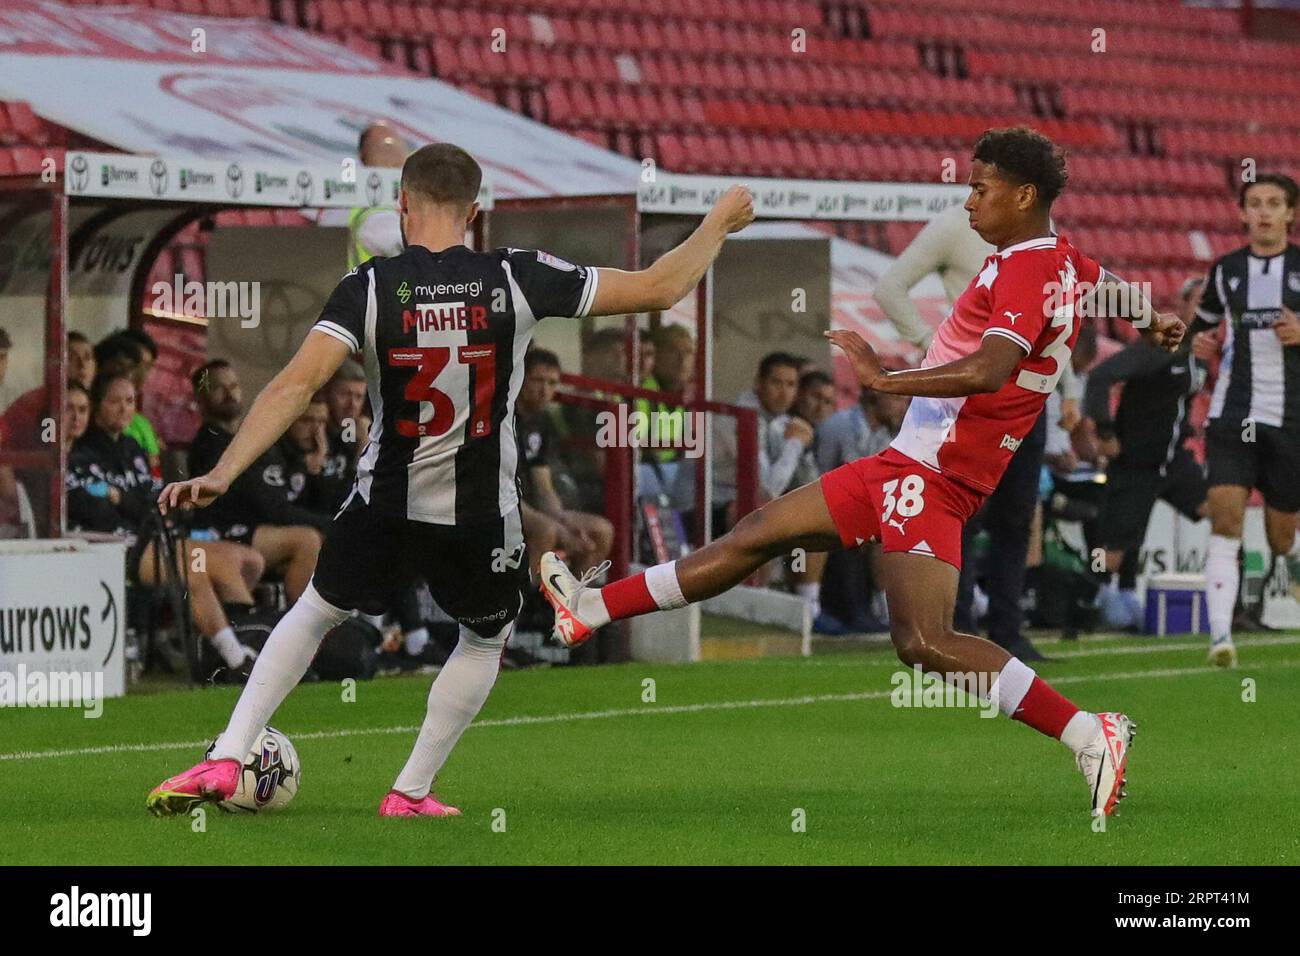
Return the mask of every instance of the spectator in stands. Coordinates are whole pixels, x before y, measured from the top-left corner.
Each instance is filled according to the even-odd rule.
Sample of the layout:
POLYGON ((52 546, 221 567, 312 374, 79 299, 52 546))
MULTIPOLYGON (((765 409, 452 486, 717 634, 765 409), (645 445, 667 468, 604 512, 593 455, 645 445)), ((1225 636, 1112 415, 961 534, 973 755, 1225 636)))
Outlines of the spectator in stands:
POLYGON ((93 351, 97 377, 107 374, 116 375, 124 375, 133 379, 142 360, 142 348, 135 340, 118 333, 112 333, 96 344, 93 351))
POLYGON ((558 357, 546 349, 532 348, 524 358, 524 377, 517 400, 515 429, 519 453, 519 473, 524 502, 530 509, 525 514, 525 536, 535 561, 547 550, 563 550, 567 562, 576 570, 585 570, 598 564, 609 554, 613 539, 613 526, 602 516, 566 508, 556 490, 553 472, 556 460, 556 434, 550 415, 554 394, 560 380, 561 366, 558 357), (557 546, 541 547, 552 540, 557 546))
POLYGON ((625 332, 621 327, 606 327, 593 332, 586 340, 582 353, 582 371, 585 376, 619 382, 628 382, 627 366, 624 346, 625 332))
MULTIPOLYGON (((268 569, 283 573, 288 600, 296 601, 310 581, 329 516, 300 507, 288 499, 287 465, 278 444, 269 449, 235 481, 227 493, 194 518, 216 530, 224 540, 250 545, 263 556, 268 569)), ((232 365, 218 358, 205 364, 192 375, 192 385, 204 421, 190 447, 189 473, 200 474, 210 471, 231 442, 243 411, 241 385, 232 365)))
MULTIPOLYGON (((804 417, 786 415, 783 428, 767 442, 767 434, 774 420, 790 411, 799 392, 799 376, 805 360, 787 353, 770 353, 760 363, 754 387, 737 397, 736 404, 757 410, 760 426, 759 459, 759 493, 762 500, 778 497, 787 488, 804 454, 811 446, 814 435, 812 424, 804 417)), ((725 437, 719 446, 719 454, 715 462, 715 476, 720 470, 724 495, 734 500, 737 468, 735 436, 733 428, 729 443, 725 437)))
POLYGON ((66 388, 66 396, 64 416, 61 438, 65 453, 70 455, 75 442, 83 436, 89 426, 91 407, 89 389, 82 385, 79 379, 69 379, 66 388))
MULTIPOLYGON (((29 451, 47 447, 46 442, 53 437, 54 429, 48 427, 56 417, 46 385, 42 383, 18 397, 5 411, 0 419, 0 449, 15 451, 29 451)), ((48 514, 49 482, 48 475, 39 469, 14 469, 8 466, 0 466, 0 524, 25 534, 33 529, 17 527, 19 491, 21 485, 30 502, 34 519, 41 524, 40 516, 48 514)), ((69 378, 88 390, 95 374, 94 350, 86 336, 74 331, 68 333, 65 354, 69 378)), ((7 334, 0 329, 0 342, 8 342, 7 334)), ((0 384, 5 376, 0 369, 0 384)), ((2 350, 7 355, 7 346, 2 350)))
POLYGON ((813 368, 802 373, 799 379, 795 399, 788 413, 776 416, 769 425, 766 435, 768 457, 773 460, 780 457, 786 441, 786 427, 793 418, 809 425, 814 431, 813 443, 805 447, 790 480, 780 494, 818 479, 821 473, 817 466, 815 451, 818 430, 835 412, 835 387, 832 377, 820 369, 813 368))
POLYGON ((300 419, 292 424, 278 443, 286 463, 287 485, 287 498, 299 506, 320 514, 333 516, 341 505, 346 491, 341 482, 332 479, 324 472, 330 450, 328 433, 329 409, 323 394, 319 393, 313 397, 300 419))
MULTIPOLYGON (((392 207, 368 206, 352 209, 348 221, 349 236, 348 263, 350 269, 355 268, 374 256, 391 256, 399 254, 405 247, 398 211, 392 207)), ((386 123, 381 121, 369 124, 360 135, 358 143, 358 157, 362 167, 401 168, 410 150, 408 144, 386 123)))
POLYGON ((137 399, 137 411, 126 433, 137 441, 148 455, 154 474, 161 477, 161 455, 163 448, 152 423, 140 410, 143 405, 146 384, 157 359, 158 347, 152 336, 142 330, 129 328, 116 334, 138 345, 140 359, 131 376, 136 387, 137 399))
MULTIPOLYGON (((767 441, 768 432, 774 420, 791 410, 798 390, 800 358, 784 352, 773 352, 761 359, 753 387, 737 397, 734 404, 757 411, 757 462, 738 463, 735 419, 722 415, 713 415, 714 474, 712 528, 714 537, 722 535, 734 520, 733 510, 737 492, 738 473, 756 471, 758 483, 758 505, 777 496, 789 485, 804 453, 812 444, 814 428, 801 418, 789 417, 774 442, 767 441)), ((679 468, 673 497, 678 509, 693 514, 694 492, 694 467, 679 468)))
MULTIPOLYGON (((666 325, 659 328, 652 336, 652 372, 639 383, 644 388, 674 393, 684 393, 694 380, 695 342, 689 330, 679 325, 666 325)), ((633 403, 635 410, 642 413, 645 422, 650 422, 652 415, 658 417, 658 433, 663 447, 642 450, 642 460, 660 464, 676 461, 680 454, 684 432, 685 411, 681 406, 666 402, 639 398, 633 403)), ((671 483, 672 474, 665 474, 661 477, 665 485, 671 483)))
POLYGON ((657 360, 657 349, 654 335, 649 329, 640 329, 638 333, 638 349, 640 357, 639 368, 639 373, 636 377, 638 381, 643 381, 651 377, 657 360))
MULTIPOLYGON (((162 521, 154 505, 162 483, 151 473, 143 448, 124 432, 135 412, 135 386, 130 376, 113 372, 98 375, 88 397, 79 382, 69 382, 64 420, 65 441, 71 441, 66 478, 68 527, 89 533, 125 538, 127 542, 127 578, 149 587, 161 584, 157 535, 162 521)), ((176 547, 177 571, 186 582, 194 623, 233 671, 243 668, 257 655, 237 640, 221 601, 252 607, 253 600, 234 546, 220 542, 186 539, 176 547)))
MULTIPOLYGON (((833 379, 824 371, 813 368, 800 375, 795 399, 789 413, 775 417, 769 425, 766 434, 768 459, 780 457, 786 442, 787 425, 791 419, 805 422, 813 431, 815 444, 816 430, 834 413, 835 391, 833 379)), ((848 626, 836 617, 823 612, 820 601, 821 585, 828 552, 805 551, 787 561, 792 589, 809 604, 815 633, 831 635, 840 635, 848 632, 848 626)), ((812 444, 805 446, 791 477, 782 493, 817 480, 820 476, 812 444)))
MULTIPOLYGON (((53 416, 44 382, 18 397, 5 411, 0 421, 0 447, 7 447, 11 450, 31 450, 43 446, 42 433, 46 418, 53 416)), ((69 379, 78 382, 88 390, 96 372, 93 348, 86 336, 76 331, 67 333, 65 357, 69 379)), ((0 365, 7 365, 8 345, 0 348, 6 358, 0 360, 0 365)), ((7 332, 0 328, 0 343, 8 342, 7 332)), ((4 370, 0 367, 0 384, 4 379, 4 370)))
POLYGON ((358 462, 366 444, 371 426, 371 417, 365 412, 368 398, 365 371, 358 362, 349 359, 345 361, 323 390, 329 413, 327 432, 329 447, 324 468, 325 477, 350 486, 358 462))
POLYGON ((69 331, 67 337, 66 351, 67 371, 69 380, 79 382, 87 391, 93 382, 96 372, 96 367, 93 346, 88 337, 78 331, 69 331))

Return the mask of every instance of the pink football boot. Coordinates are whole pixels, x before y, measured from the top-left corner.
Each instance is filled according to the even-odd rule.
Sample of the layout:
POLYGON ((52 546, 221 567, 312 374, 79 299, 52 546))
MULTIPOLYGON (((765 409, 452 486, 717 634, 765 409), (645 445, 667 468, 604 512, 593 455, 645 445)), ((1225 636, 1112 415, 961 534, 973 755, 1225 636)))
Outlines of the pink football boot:
POLYGON ((232 759, 205 760, 186 771, 164 781, 152 790, 147 797, 147 809, 156 816, 165 816, 188 813, 194 807, 204 802, 225 800, 233 796, 238 786, 242 767, 239 761, 232 759))
POLYGON ((459 816, 461 812, 458 808, 440 802, 430 794, 418 801, 396 791, 389 791, 381 802, 378 813, 382 817, 416 817, 423 816, 436 817, 459 816))

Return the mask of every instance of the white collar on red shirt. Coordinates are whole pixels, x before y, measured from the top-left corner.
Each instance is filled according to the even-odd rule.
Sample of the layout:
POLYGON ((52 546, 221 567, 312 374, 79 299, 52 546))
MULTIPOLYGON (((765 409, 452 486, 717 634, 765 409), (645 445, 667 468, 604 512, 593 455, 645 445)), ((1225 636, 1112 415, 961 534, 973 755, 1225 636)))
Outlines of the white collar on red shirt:
POLYGON ((1024 241, 1000 250, 995 254, 1002 258, 1006 258, 1015 252, 1025 250, 1051 248, 1055 247, 1058 236, 1052 235, 1045 237, 1040 237, 1024 241))

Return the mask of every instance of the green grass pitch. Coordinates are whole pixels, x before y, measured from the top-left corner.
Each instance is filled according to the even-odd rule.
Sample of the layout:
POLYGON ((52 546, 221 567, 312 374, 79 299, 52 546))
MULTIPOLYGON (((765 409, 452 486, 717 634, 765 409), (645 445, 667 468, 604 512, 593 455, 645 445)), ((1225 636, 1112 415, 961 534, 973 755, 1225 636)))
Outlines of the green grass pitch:
POLYGON ((1206 668, 1202 640, 1110 638, 1044 646, 1056 659, 1038 670, 1083 707, 1127 710, 1140 725, 1129 769, 1129 796, 1104 833, 1093 832, 1087 812, 1085 787, 1066 749, 1013 721, 980 718, 976 709, 898 709, 887 698, 898 663, 887 649, 859 649, 814 656, 671 666, 640 664, 506 673, 441 775, 437 792, 465 812, 458 820, 380 820, 376 807, 403 762, 423 713, 429 676, 382 679, 359 685, 350 704, 335 684, 303 685, 274 719, 295 742, 305 769, 295 804, 280 813, 254 817, 208 812, 203 833, 188 818, 154 819, 143 808, 148 788, 202 756, 203 745, 225 724, 236 690, 168 691, 109 701, 97 721, 72 710, 0 710, 0 864, 1295 864, 1300 851, 1300 635, 1269 635, 1241 641, 1242 667, 1229 673, 1206 668), (654 702, 643 702, 647 679, 654 680, 654 702))

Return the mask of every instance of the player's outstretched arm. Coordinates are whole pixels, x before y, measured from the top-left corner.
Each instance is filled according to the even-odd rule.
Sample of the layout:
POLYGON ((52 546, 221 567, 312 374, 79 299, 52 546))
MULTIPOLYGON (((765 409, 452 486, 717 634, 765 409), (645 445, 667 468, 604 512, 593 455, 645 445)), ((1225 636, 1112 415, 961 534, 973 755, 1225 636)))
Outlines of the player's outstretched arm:
POLYGON ((601 268, 595 299, 588 314, 595 316, 616 315, 669 309, 688 295, 697 285, 717 256, 727 235, 738 231, 754 220, 752 195, 746 186, 738 185, 730 188, 721 196, 694 232, 685 240, 646 269, 635 271, 601 268))
POLYGON ((352 350, 343 342, 325 333, 311 331, 287 366, 262 389, 230 444, 218 462, 208 474, 166 485, 159 498, 159 508, 165 514, 169 509, 189 504, 205 506, 227 491, 233 481, 270 447, 306 409, 310 399, 334 374, 352 350))
POLYGON ((976 351, 955 361, 932 367, 889 372, 884 370, 874 350, 858 333, 847 330, 833 330, 823 334, 844 351, 862 384, 879 392, 924 397, 956 397, 995 392, 1005 384, 1026 354, 1014 341, 999 335, 987 336, 976 351))

